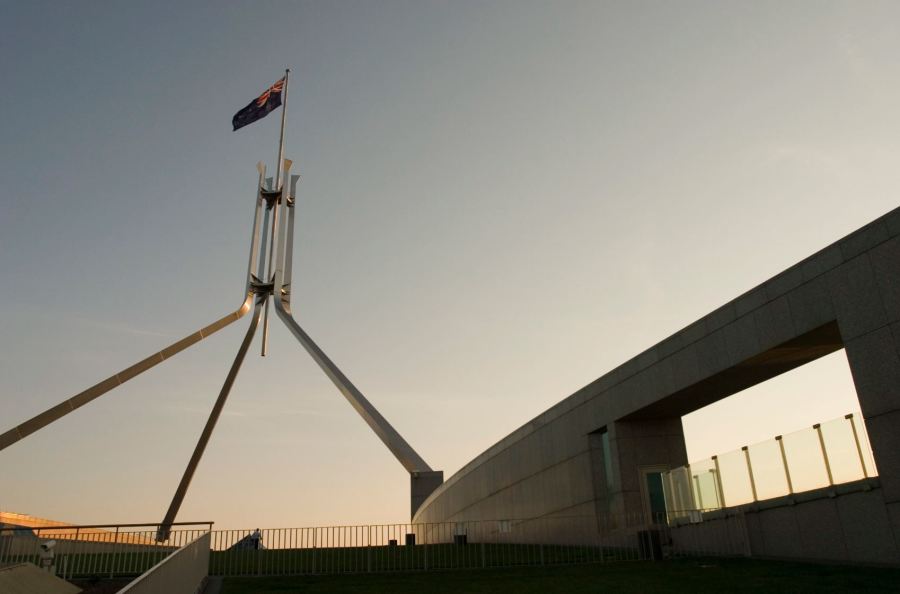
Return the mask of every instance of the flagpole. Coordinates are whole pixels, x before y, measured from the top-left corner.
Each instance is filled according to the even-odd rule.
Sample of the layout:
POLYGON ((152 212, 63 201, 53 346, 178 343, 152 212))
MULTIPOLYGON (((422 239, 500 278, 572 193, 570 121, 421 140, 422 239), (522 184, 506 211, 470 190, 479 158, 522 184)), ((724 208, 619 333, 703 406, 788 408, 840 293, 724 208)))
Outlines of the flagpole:
MULTIPOLYGON (((283 160, 285 140, 285 128, 290 68, 285 70, 282 104, 281 123, 278 154, 276 166, 276 172, 275 191, 281 191, 283 187, 283 160)), ((273 205, 272 228, 268 262, 268 276, 273 275, 273 259, 279 206, 278 202, 285 201, 285 197, 281 195, 281 199, 273 205)), ((268 332, 269 298, 267 298, 265 304, 264 318, 263 322, 261 356, 267 356, 268 332)), ((265 283, 269 279, 262 279, 265 283)))

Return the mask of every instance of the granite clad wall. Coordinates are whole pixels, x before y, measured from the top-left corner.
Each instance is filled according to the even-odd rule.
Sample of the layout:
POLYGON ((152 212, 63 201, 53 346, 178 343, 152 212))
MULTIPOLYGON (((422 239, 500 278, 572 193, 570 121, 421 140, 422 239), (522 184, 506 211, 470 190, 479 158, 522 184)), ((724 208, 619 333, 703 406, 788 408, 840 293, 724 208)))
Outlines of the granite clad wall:
POLYGON ((414 517, 415 522, 524 518, 642 512, 638 468, 647 465, 678 466, 686 463, 681 416, 836 350, 845 348, 879 471, 885 512, 894 535, 900 540, 900 209, 896 209, 726 304, 596 380, 513 432, 461 469, 428 497, 414 517), (596 431, 608 430, 612 476, 607 478, 598 454, 596 431))

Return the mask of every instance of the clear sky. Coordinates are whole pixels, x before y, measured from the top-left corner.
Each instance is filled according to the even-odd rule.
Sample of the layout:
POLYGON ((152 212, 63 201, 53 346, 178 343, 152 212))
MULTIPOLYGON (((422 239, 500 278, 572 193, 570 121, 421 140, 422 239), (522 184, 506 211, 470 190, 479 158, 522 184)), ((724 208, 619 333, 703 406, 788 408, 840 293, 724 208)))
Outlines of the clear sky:
MULTIPOLYGON (((278 116, 232 133, 231 116, 292 67, 287 152, 302 173, 294 266, 294 309, 307 331, 432 466, 451 474, 503 436, 608 370, 808 255, 897 206, 900 184, 900 4, 893 2, 526 2, 1 2, 0 10, 0 275, 5 301, 0 317, 0 431, 11 427, 222 315, 241 302, 258 159, 274 164, 278 116)), ((224 528, 399 521, 408 518, 408 476, 277 320, 265 360, 253 345, 178 519, 215 521, 224 528)), ((161 519, 245 330, 244 320, 0 454, 0 509, 77 522, 135 522, 161 519)), ((684 419, 693 460, 837 416, 857 407, 844 356, 839 354, 684 419)))

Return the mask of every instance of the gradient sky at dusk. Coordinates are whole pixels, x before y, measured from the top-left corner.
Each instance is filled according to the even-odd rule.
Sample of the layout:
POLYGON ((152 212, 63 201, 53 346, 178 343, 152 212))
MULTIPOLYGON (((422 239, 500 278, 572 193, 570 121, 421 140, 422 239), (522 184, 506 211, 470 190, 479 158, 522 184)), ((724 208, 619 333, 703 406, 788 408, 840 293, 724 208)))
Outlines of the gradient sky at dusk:
MULTIPOLYGON (((450 475, 496 441, 584 385, 743 292, 898 205, 900 182, 900 2, 646 2, 412 2, 0 2, 0 269, 5 305, 0 312, 0 432, 5 430, 236 308, 242 297, 258 159, 274 164, 278 114, 232 133, 231 116, 292 67, 286 151, 301 174, 292 302, 299 322, 430 464, 450 475)), ((277 320, 273 321, 268 358, 260 359, 256 339, 178 518, 216 521, 221 528, 405 521, 409 503, 407 474, 277 320)), ((157 521, 162 517, 247 326, 243 320, 0 454, 0 509, 83 523, 157 521)), ((685 419, 690 459, 697 459, 848 413, 857 406, 844 354, 840 352, 685 419)))

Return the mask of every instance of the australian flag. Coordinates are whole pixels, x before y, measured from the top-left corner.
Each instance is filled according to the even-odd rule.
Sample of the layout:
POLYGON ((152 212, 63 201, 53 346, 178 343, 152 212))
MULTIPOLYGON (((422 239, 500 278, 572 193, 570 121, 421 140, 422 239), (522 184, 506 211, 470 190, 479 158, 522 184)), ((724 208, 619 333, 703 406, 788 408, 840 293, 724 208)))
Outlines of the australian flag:
POLYGON ((282 105, 282 94, 286 80, 282 78, 271 86, 257 98, 252 101, 245 107, 235 114, 232 120, 233 130, 237 130, 258 120, 264 117, 277 108, 282 105))

